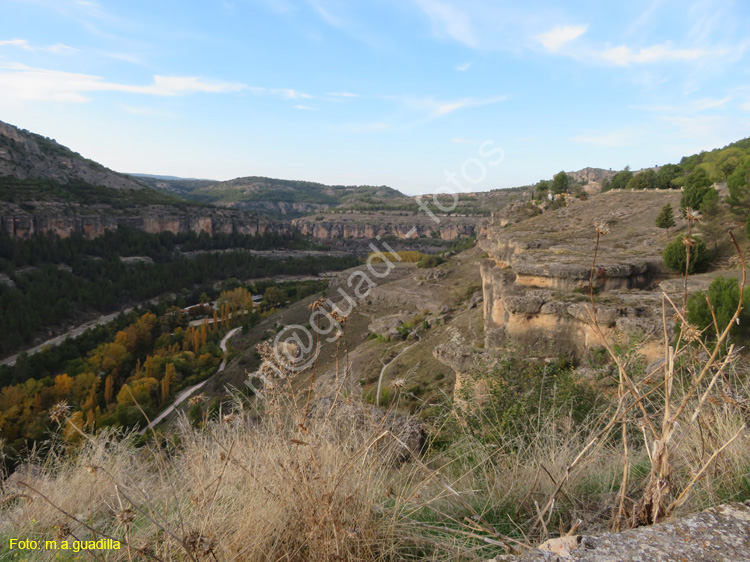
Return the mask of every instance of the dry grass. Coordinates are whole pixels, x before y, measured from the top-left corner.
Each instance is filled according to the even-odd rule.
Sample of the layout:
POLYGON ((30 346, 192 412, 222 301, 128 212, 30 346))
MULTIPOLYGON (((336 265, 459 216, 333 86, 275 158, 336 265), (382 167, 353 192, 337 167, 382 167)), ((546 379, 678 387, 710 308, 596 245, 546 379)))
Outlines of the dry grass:
MULTIPOLYGON (((611 352, 618 371, 612 404, 584 423, 575 424, 568 413, 552 408, 530 425, 522 420, 512 429, 487 428, 492 440, 474 438, 454 410, 443 419, 454 423, 449 445, 429 448, 425 457, 406 450, 407 433, 400 433, 388 412, 373 409, 349 398, 343 390, 351 374, 344 350, 338 349, 341 364, 323 397, 320 385, 311 401, 314 371, 307 390, 294 387, 290 373, 266 367, 262 399, 236 403, 231 413, 195 429, 183 418, 168 441, 161 436, 139 449, 134 435, 113 431, 80 435, 79 443, 64 443, 60 438, 30 461, 41 468, 12 478, 0 501, 0 537, 71 541, 107 537, 122 541, 123 549, 87 553, 97 560, 331 561, 481 560, 575 530, 588 531, 654 522, 667 516, 750 495, 750 446, 744 429, 750 403, 747 367, 732 359, 732 348, 700 346, 680 340, 668 353, 666 364, 652 373, 637 369, 634 357, 611 352)), ((29 560, 47 560, 51 553, 27 552, 29 560)), ((0 561, 15 559, 0 550, 0 561)), ((399 385, 392 407, 398 408, 399 385)), ((268 348, 263 358, 273 362, 268 348)))

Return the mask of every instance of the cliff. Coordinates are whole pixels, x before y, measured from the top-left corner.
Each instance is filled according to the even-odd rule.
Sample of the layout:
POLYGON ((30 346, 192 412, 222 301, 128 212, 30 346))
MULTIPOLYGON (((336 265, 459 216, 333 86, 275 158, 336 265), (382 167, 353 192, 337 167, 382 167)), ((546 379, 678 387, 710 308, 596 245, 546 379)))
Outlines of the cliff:
POLYGON ((322 240, 360 238, 393 237, 401 239, 416 238, 439 238, 446 241, 474 234, 480 217, 439 217, 439 224, 427 215, 403 212, 382 214, 336 213, 293 219, 292 224, 304 234, 322 240))
POLYGON ((26 239, 36 233, 52 233, 64 237, 79 233, 93 239, 122 225, 152 233, 168 231, 175 233, 206 232, 211 235, 236 233, 253 235, 268 232, 288 232, 290 228, 289 222, 275 221, 241 212, 198 207, 182 208, 159 205, 151 205, 128 210, 121 210, 106 206, 58 205, 51 204, 37 205, 34 211, 26 211, 14 204, 0 204, 0 231, 14 237, 26 239))
POLYGON ((661 339, 646 337, 662 331, 661 291, 656 290, 656 282, 670 276, 661 263, 664 233, 654 226, 655 216, 667 201, 677 208, 679 192, 650 192, 607 192, 584 202, 572 200, 567 206, 507 227, 491 224, 484 230, 479 245, 489 256, 480 263, 484 297, 485 343, 490 348, 509 344, 518 348, 525 354, 543 357, 568 354, 580 359, 602 344, 590 318, 589 288, 596 237, 594 221, 608 222, 611 233, 601 238, 594 278, 597 304, 597 319, 606 338, 612 341, 621 334, 647 340, 641 351, 651 361, 662 355, 661 339))

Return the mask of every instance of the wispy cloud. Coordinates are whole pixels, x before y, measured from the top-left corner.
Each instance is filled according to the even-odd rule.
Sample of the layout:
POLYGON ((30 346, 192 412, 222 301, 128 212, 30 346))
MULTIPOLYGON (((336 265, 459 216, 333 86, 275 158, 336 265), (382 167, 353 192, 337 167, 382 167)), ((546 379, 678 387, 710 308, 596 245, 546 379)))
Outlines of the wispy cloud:
POLYGON ((726 54, 726 50, 714 50, 698 48, 687 49, 675 48, 669 42, 642 48, 635 50, 625 46, 608 47, 598 52, 591 53, 596 57, 606 62, 625 67, 634 64, 651 64, 665 62, 686 62, 708 57, 719 57, 726 54))
POLYGON ((493 96, 495 97, 479 98, 469 97, 451 101, 445 101, 437 100, 431 97, 425 98, 421 98, 407 97, 403 99, 405 105, 413 109, 426 112, 428 119, 432 119, 446 116, 456 111, 467 108, 485 106, 499 103, 506 100, 508 96, 493 96))
POLYGON ((30 52, 46 52, 54 54, 70 54, 78 51, 79 50, 61 43, 57 43, 53 45, 43 46, 38 46, 32 45, 27 39, 12 39, 10 40, 0 40, 0 47, 7 46, 17 47, 30 52))
POLYGON ((706 98, 694 101, 684 104, 676 104, 636 105, 632 107, 635 109, 640 109, 653 112, 666 113, 695 113, 707 110, 721 108, 733 99, 730 95, 721 99, 712 99, 706 98))
POLYGON ((456 67, 456 70, 462 72, 469 70, 473 64, 473 62, 468 62, 461 64, 456 67))
POLYGON ((317 111, 320 109, 315 107, 304 105, 296 105, 293 107, 299 110, 312 111, 317 111))
POLYGON ((344 91, 342 92, 333 92, 328 94, 329 96, 341 98, 357 98, 361 97, 361 95, 354 93, 344 91))
POLYGON ((559 26, 545 33, 536 36, 535 38, 546 48, 552 52, 558 51, 563 46, 575 40, 584 34, 588 30, 588 25, 579 25, 577 26, 559 26))
POLYGON ((571 137, 573 141, 597 147, 612 148, 628 146, 634 143, 635 137, 633 131, 626 129, 611 131, 594 131, 590 130, 578 135, 571 137))
POLYGON ((447 36, 466 45, 474 48, 478 47, 478 41, 475 36, 469 16, 463 11, 441 0, 414 0, 419 7, 425 12, 432 22, 434 32, 440 36, 447 36))
POLYGON ((135 106, 124 104, 120 105, 127 113, 138 116, 153 118, 168 118, 172 119, 178 117, 172 112, 156 108, 139 106, 135 106))
POLYGON ((198 77, 166 76, 155 75, 151 84, 145 86, 110 82, 98 76, 35 68, 15 63, 0 65, 0 99, 68 102, 73 103, 84 103, 92 99, 88 94, 95 92, 117 92, 161 96, 176 96, 200 93, 227 93, 240 91, 246 87, 241 84, 209 80, 198 77))

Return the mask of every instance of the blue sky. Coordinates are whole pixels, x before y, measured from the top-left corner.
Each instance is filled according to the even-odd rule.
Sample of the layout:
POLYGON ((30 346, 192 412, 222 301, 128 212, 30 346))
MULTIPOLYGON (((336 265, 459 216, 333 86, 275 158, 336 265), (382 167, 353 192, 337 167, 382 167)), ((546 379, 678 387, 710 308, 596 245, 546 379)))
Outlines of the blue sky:
POLYGON ((488 141, 503 149, 505 158, 471 189, 482 190, 533 183, 562 169, 642 167, 678 161, 681 156, 724 145, 750 134, 750 3, 743 0, 572 2, 480 0, 153 0, 0 0, 0 119, 50 137, 118 171, 223 179, 253 175, 349 184, 391 185, 407 193, 434 192, 446 184, 445 172, 456 173, 488 141))

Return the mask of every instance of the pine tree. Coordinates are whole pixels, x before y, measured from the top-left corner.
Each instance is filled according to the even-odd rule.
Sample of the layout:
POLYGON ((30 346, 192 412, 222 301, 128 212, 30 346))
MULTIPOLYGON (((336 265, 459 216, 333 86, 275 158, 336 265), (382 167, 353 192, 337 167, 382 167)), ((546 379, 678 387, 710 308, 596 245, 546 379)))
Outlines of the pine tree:
POLYGON ((655 224, 658 228, 666 229, 666 233, 667 239, 669 236, 669 228, 674 227, 676 224, 674 218, 674 212, 672 208, 671 204, 667 203, 661 210, 659 214, 656 219, 655 224))

